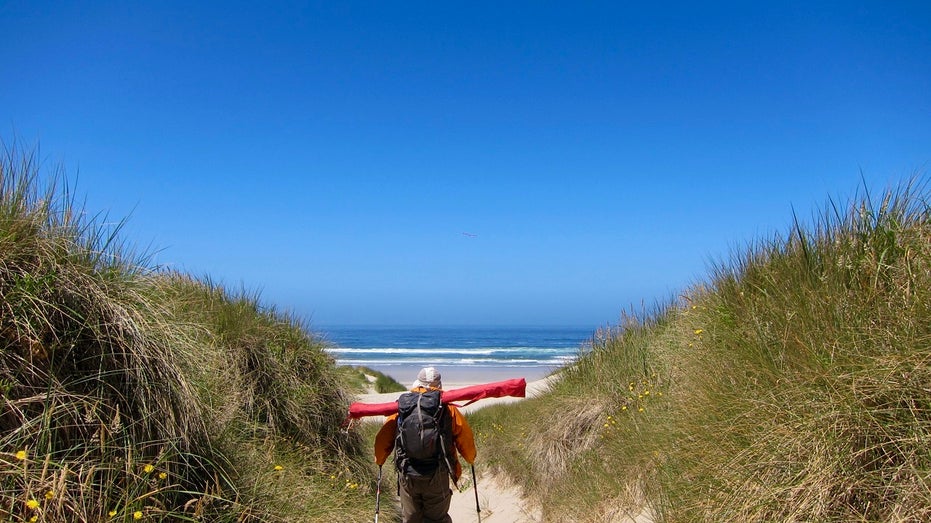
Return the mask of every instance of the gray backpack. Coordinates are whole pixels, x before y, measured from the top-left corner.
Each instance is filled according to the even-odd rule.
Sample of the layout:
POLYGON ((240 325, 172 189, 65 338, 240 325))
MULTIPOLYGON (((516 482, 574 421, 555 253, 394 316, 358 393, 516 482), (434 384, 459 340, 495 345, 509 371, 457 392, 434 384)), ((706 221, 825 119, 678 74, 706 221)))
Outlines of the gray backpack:
POLYGON ((402 394, 398 400, 398 427, 395 445, 395 461, 399 472, 406 475, 424 477, 432 476, 441 465, 445 466, 448 472, 452 470, 449 460, 449 453, 452 436, 451 418, 446 407, 441 400, 441 391, 435 390, 422 393, 412 392, 402 394))

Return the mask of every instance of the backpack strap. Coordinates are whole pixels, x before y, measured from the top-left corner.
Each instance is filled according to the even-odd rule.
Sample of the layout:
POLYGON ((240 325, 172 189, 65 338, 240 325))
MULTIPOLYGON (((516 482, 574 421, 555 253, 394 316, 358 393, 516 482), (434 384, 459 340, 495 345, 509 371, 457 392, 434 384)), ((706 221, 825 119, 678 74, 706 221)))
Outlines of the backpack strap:
MULTIPOLYGON (((447 410, 444 416, 450 421, 444 421, 444 430, 442 430, 439 438, 440 442, 441 452, 448 474, 454 485, 458 489, 458 478, 455 477, 454 469, 449 459, 450 453, 447 447, 447 436, 452 439, 451 422, 452 414, 447 410), (450 429, 449 431, 445 430, 447 423, 450 429)), ((441 405, 441 408, 447 409, 446 405, 441 405)), ((452 445, 452 441, 448 442, 452 445)))
POLYGON ((458 488, 458 481, 454 474, 455 469, 450 461, 450 447, 453 443, 452 424, 452 413, 447 404, 442 401, 442 392, 439 395, 439 418, 440 424, 439 431, 440 453, 442 457, 442 462, 445 466, 448 474, 454 485, 458 488))

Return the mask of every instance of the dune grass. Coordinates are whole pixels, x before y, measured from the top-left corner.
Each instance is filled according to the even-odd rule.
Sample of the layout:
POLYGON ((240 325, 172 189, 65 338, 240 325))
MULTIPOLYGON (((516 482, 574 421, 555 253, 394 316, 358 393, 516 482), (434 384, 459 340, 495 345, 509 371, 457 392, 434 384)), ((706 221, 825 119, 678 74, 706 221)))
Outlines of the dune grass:
MULTIPOLYGON (((597 332, 590 347, 545 396, 510 405, 487 408, 469 417, 478 437, 480 467, 490 467, 511 477, 541 506, 546 521, 605 522, 649 510, 657 521, 926 521, 931 519, 931 320, 931 229, 927 187, 918 180, 875 198, 868 194, 844 207, 832 203, 808 225, 754 244, 712 267, 707 278, 670 303, 626 314, 620 325, 597 332)), ((255 294, 231 292, 212 280, 148 267, 146 255, 133 252, 101 217, 87 217, 76 204, 60 171, 42 175, 34 154, 7 147, 0 170, 0 519, 19 522, 178 521, 362 521, 373 517, 375 472, 369 447, 375 423, 350 432, 341 428, 350 394, 367 381, 365 370, 340 370, 301 320, 262 304, 255 294)), ((393 505, 382 500, 383 519, 393 518, 393 505)))
POLYGON ((509 475, 542 504, 547 521, 609 521, 640 512, 646 503, 658 521, 925 521, 931 519, 931 317, 931 229, 927 186, 917 180, 875 198, 867 194, 843 207, 833 203, 807 227, 799 223, 786 234, 761 241, 711 268, 707 281, 694 285, 678 301, 627 318, 622 326, 596 335, 591 352, 563 373, 563 379, 548 396, 514 406, 480 411, 472 419, 491 465, 509 475))
POLYGON ((0 307, 0 519, 12 521, 83 522, 122 521, 357 521, 369 518, 374 502, 374 468, 360 435, 340 429, 349 399, 332 359, 323 350, 324 345, 298 319, 260 304, 257 296, 230 292, 214 282, 146 266, 147 256, 134 253, 119 239, 119 224, 107 227, 101 217, 88 217, 76 204, 60 171, 44 172, 34 153, 8 146, 0 163, 0 307))
POLYGON ((371 368, 363 366, 340 366, 338 369, 346 385, 346 388, 358 393, 366 393, 372 391, 380 393, 402 392, 408 390, 407 387, 399 382, 393 377, 371 368))

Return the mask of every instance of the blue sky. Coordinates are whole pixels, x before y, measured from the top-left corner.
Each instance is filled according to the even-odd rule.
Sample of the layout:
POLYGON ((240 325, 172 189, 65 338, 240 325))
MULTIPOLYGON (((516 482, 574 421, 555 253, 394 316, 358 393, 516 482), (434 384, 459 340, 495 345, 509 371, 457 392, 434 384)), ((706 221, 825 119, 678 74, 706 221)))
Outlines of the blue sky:
POLYGON ((155 250, 155 263, 261 293, 262 301, 305 317, 316 327, 337 324, 491 324, 599 326, 616 323, 622 310, 666 301, 705 275, 709 262, 789 227, 793 209, 804 218, 819 210, 829 197, 845 201, 863 184, 882 190, 927 169, 931 151, 931 2, 636 3, 612 2, 330 2, 257 5, 237 2, 10 2, 0 2, 0 60, 7 74, 0 91, 0 138, 38 146, 46 166, 64 165, 90 210, 129 220, 122 236, 142 249, 155 250))

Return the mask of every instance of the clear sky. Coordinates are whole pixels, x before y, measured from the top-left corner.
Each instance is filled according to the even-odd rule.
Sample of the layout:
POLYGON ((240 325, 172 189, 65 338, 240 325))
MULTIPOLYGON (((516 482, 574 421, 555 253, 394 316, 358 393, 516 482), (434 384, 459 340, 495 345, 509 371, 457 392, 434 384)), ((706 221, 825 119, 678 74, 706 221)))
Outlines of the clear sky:
POLYGON ((314 327, 338 324, 490 324, 598 326, 616 323, 623 309, 665 302, 704 277, 712 260, 722 260, 752 241, 789 229, 793 210, 805 219, 824 207, 829 197, 845 202, 865 183, 879 191, 927 170, 931 154, 931 2, 415 2, 50 2, 15 0, 0 3, 0 61, 5 72, 0 89, 0 138, 38 146, 46 166, 64 165, 89 211, 130 220, 122 236, 141 249, 155 250, 155 263, 259 293, 263 302, 305 317, 314 327))

